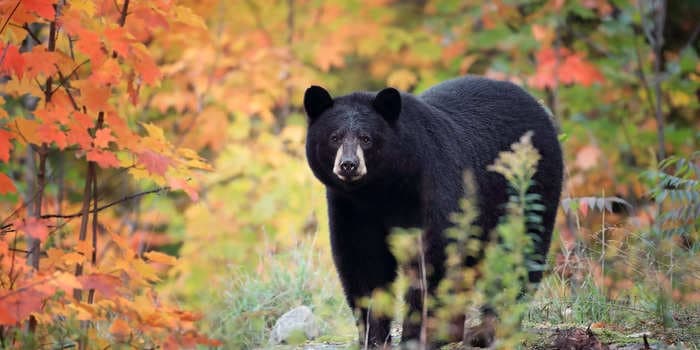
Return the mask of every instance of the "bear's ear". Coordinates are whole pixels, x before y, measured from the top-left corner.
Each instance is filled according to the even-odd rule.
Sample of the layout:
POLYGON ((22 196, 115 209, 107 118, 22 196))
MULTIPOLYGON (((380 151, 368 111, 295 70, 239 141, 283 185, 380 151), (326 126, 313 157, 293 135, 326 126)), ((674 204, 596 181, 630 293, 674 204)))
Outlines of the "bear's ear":
POLYGON ((390 87, 382 90, 378 93, 372 103, 375 110, 381 114, 387 121, 391 123, 397 120, 401 111, 401 94, 395 89, 390 87))
POLYGON ((309 118, 310 122, 314 121, 320 114, 333 105, 333 100, 328 92, 323 88, 319 86, 313 85, 307 89, 304 96, 304 107, 309 118))

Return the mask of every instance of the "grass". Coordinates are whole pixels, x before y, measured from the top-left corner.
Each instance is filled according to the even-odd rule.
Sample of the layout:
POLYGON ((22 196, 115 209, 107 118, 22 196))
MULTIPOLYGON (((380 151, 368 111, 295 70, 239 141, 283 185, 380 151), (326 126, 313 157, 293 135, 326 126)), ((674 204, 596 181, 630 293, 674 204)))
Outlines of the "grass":
POLYGON ((355 337, 354 323, 351 312, 345 305, 344 297, 334 270, 328 260, 312 243, 308 242, 292 250, 281 254, 272 254, 261 257, 260 266, 256 271, 248 271, 241 269, 232 269, 227 277, 230 281, 218 300, 213 303, 214 307, 209 319, 213 331, 211 335, 224 342, 224 348, 252 348, 268 344, 269 334, 276 320, 285 312, 299 305, 308 305, 321 321, 321 333, 327 337, 331 334, 335 341, 348 341, 355 337))

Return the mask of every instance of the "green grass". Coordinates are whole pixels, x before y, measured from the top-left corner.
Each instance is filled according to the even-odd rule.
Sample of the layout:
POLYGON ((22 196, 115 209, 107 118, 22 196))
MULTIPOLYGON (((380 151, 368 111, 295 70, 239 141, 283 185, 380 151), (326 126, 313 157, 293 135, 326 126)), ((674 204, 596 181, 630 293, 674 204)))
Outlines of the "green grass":
POLYGON ((248 271, 241 269, 232 269, 229 277, 230 283, 213 303, 213 311, 209 318, 212 336, 224 342, 224 348, 249 348, 268 345, 270 331, 278 317, 287 311, 299 305, 310 306, 321 322, 321 335, 333 335, 334 339, 348 341, 355 337, 354 323, 351 312, 346 306, 342 291, 332 265, 323 260, 315 248, 308 244, 304 244, 295 249, 286 253, 262 256, 259 267, 256 271, 248 271))

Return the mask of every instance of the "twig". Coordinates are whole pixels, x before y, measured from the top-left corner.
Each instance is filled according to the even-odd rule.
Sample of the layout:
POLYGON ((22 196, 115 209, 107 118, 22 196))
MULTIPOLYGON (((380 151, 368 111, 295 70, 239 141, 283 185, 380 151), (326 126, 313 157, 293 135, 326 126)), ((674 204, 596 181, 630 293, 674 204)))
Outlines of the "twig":
MULTIPOLYGON (((162 187, 146 191, 133 194, 114 201, 99 207, 95 210, 98 212, 113 206, 130 200, 136 198, 146 195, 163 191, 171 190, 169 186, 164 186, 166 187, 162 187)), ((65 215, 49 214, 40 216, 42 219, 51 218, 73 218, 80 217, 84 215, 82 212, 77 213, 65 215)), ((94 213, 95 209, 88 211, 88 213, 94 213)))
MULTIPOLYGON (((123 5, 118 23, 120 27, 124 27, 127 15, 128 8, 130 0, 125 0, 123 5)), ((112 58, 117 58, 117 53, 114 49, 112 53, 112 58)))
POLYGON ((0 34, 3 32, 9 22, 19 6, 21 2, 21 0, 18 0, 15 6, 8 16, 5 22, 0 29, 0 34))

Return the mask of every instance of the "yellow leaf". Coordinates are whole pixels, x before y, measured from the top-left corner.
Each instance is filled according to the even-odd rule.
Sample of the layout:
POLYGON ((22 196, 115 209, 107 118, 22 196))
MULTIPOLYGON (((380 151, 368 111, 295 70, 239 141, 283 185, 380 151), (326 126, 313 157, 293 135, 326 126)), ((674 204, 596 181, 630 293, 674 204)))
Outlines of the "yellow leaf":
POLYGON ((43 141, 37 132, 40 125, 38 121, 21 118, 16 118, 9 124, 13 133, 16 135, 15 139, 23 143, 30 143, 40 145, 43 141))
POLYGON ((77 243, 75 248, 76 252, 81 253, 85 256, 91 256, 93 251, 92 243, 86 240, 87 241, 80 241, 77 243))
POLYGON ((204 21, 201 17, 194 13, 192 11, 189 7, 181 6, 175 6, 175 20, 191 26, 203 29, 208 29, 204 21))
POLYGON ((54 273, 54 277, 53 284, 67 291, 74 289, 81 289, 82 285, 75 275, 68 273, 58 271, 54 273))
POLYGON ((81 264, 85 262, 86 261, 86 257, 85 256, 78 253, 72 252, 65 254, 62 258, 63 262, 69 265, 76 264, 80 263, 81 264))
POLYGON ((154 262, 161 263, 168 265, 174 265, 178 262, 176 258, 166 254, 156 251, 149 251, 144 254, 145 257, 149 260, 154 262))
POLYGON ((96 8, 94 1, 88 0, 71 0, 69 3, 71 9, 79 10, 85 13, 90 16, 92 16, 95 14, 96 8))
POLYGON ((407 90, 416 83, 417 79, 414 73, 406 69, 400 69, 391 73, 387 79, 387 84, 389 85, 405 91, 407 90))

